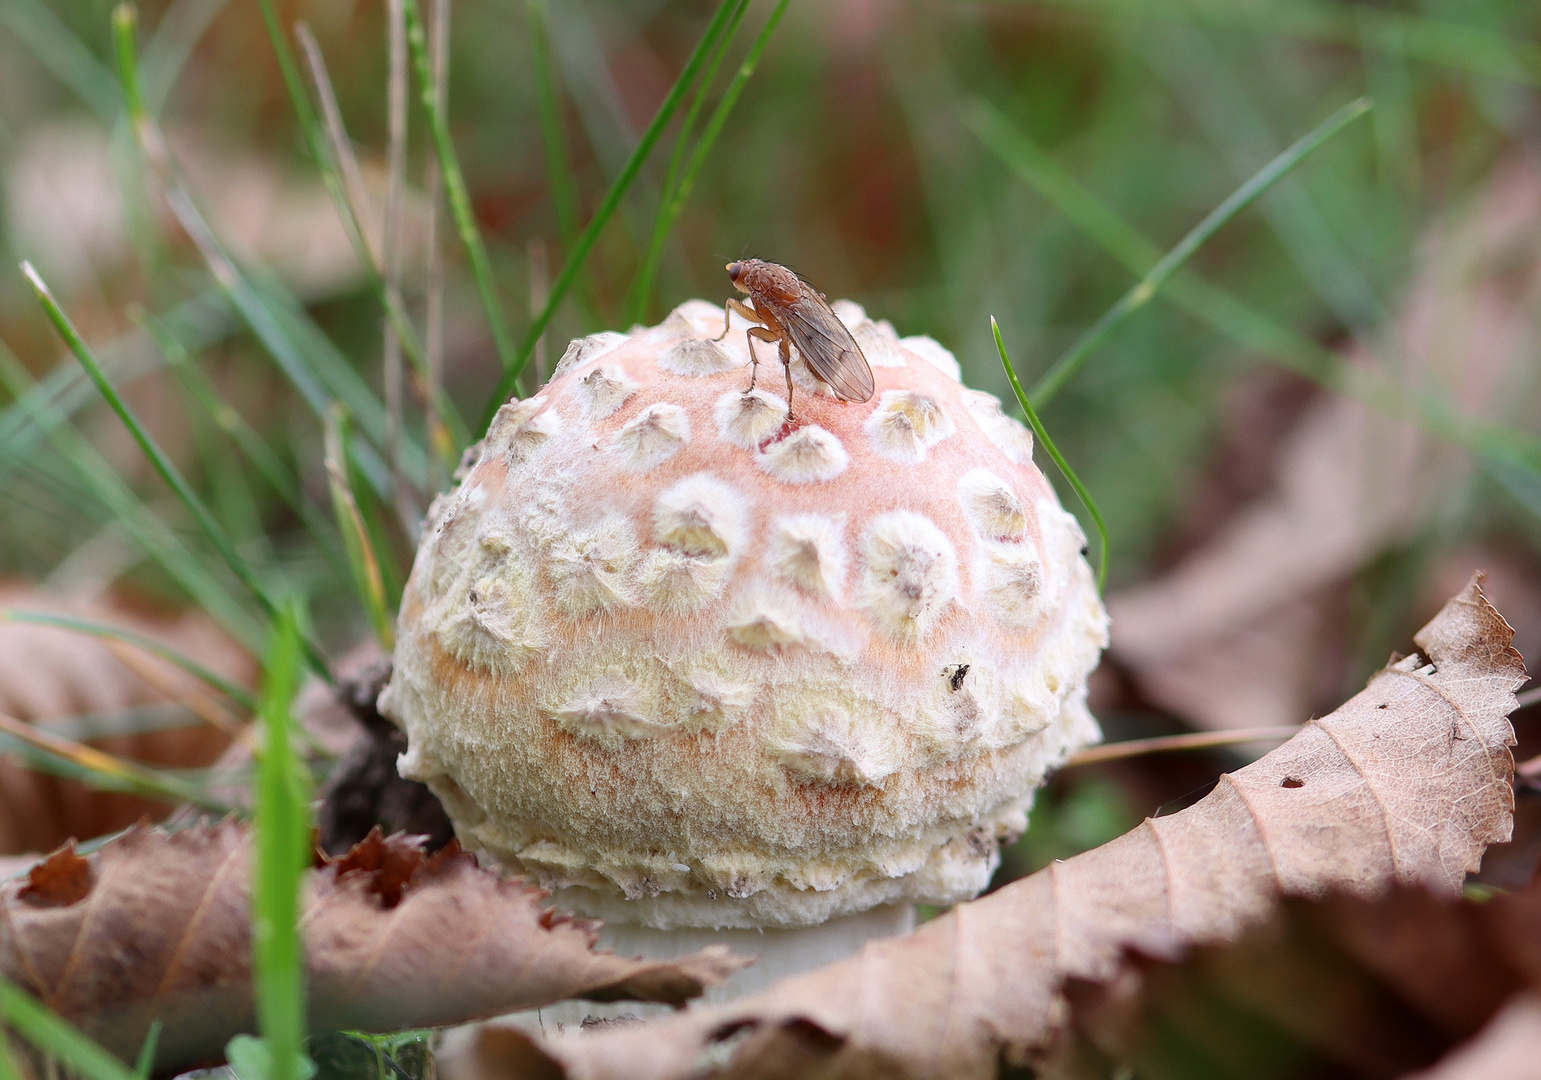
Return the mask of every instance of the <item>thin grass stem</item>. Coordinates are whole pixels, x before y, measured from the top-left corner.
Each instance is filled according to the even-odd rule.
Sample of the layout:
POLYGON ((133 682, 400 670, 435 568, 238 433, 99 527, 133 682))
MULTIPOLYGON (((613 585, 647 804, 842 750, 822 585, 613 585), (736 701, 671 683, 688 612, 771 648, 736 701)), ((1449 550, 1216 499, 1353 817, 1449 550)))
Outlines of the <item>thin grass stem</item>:
POLYGON ((1024 390, 1006 349, 997 321, 991 315, 991 329, 1000 358, 1016 397, 1036 437, 1074 490, 1093 519, 1098 534, 1099 556, 1097 575, 1097 586, 1100 592, 1105 585, 1108 571, 1109 539, 1105 522, 1093 498, 1053 442, 1038 416, 1028 395, 1024 390))
MULTIPOLYGON (((571 287, 600 234, 615 212, 675 113, 734 9, 737 0, 722 0, 711 22, 633 152, 615 179, 600 206, 570 251, 554 282, 545 307, 529 329, 513 364, 505 369, 481 416, 478 430, 485 431, 496 411, 507 398, 559 305, 571 287)), ((408 0, 409 19, 415 7, 415 0, 408 0)))
MULTIPOLYGON (((408 61, 402 0, 387 0, 388 41, 387 123, 388 127, 387 188, 383 227, 383 260, 388 294, 400 297, 403 272, 402 204, 404 196, 408 126, 407 106, 408 61)), ((404 435, 404 385, 401 340, 388 318, 383 329, 383 371, 387 416, 386 448, 394 479, 395 508, 402 530, 415 545, 421 520, 402 462, 402 442, 404 435)))
MULTIPOLYGON (((304 22, 296 23, 296 36, 300 40, 317 93, 323 103, 324 130, 333 152, 321 167, 330 168, 329 160, 339 161, 344 181, 341 187, 345 204, 338 211, 358 221, 357 233, 365 241, 358 253, 367 280, 384 310, 388 335, 394 338, 394 348, 399 349, 396 364, 403 353, 421 377, 426 379, 427 361, 400 294, 399 271, 392 276, 390 244, 377 224, 352 144, 348 136, 319 45, 304 22)), ((449 398, 436 399, 436 411, 450 425, 457 440, 463 445, 468 439, 463 419, 449 398)), ((387 444, 390 440, 390 411, 387 399, 387 444)), ((388 221, 382 228, 389 231, 388 221)))
POLYGON ((1286 741, 1305 729, 1300 725, 1238 729, 1227 731, 1201 732, 1109 743, 1083 750, 1071 756, 1062 768, 1076 767, 1134 758, 1156 753, 1218 748, 1253 743, 1286 741))
POLYGON ((179 685, 165 670, 150 662, 143 654, 116 640, 108 639, 103 642, 105 648, 124 666, 172 702, 234 739, 242 736, 245 726, 240 719, 212 697, 200 690, 179 685))
POLYGON ((485 245, 474 215, 464 177, 449 133, 446 104, 441 98, 430 61, 420 7, 416 0, 403 0, 407 34, 421 102, 426 113, 435 152, 438 156, 450 209, 469 259, 471 270, 504 372, 517 371, 517 353, 502 310, 485 245))
MULTIPOLYGON (((445 489, 460 452, 438 412, 437 402, 444 391, 444 306, 445 270, 443 245, 439 233, 444 199, 442 171, 437 155, 429 153, 426 157, 426 244, 425 353, 426 359, 425 428, 429 451, 429 468, 425 490, 436 493, 445 489)), ((429 32, 429 48, 436 101, 447 100, 449 16, 448 0, 430 0, 432 5, 429 32)))
POLYGON ((345 411, 338 405, 329 415, 326 430, 325 462, 331 495, 338 526, 343 536, 356 590, 368 614, 377 639, 387 656, 394 650, 393 622, 380 562, 351 484, 346 466, 348 442, 348 419, 345 411))
MULTIPOLYGON (((527 244, 529 275, 529 297, 531 318, 535 317, 544 306, 550 288, 548 247, 542 238, 532 237, 527 244)), ((537 342, 533 357, 533 384, 537 389, 545 383, 547 372, 546 340, 544 334, 537 342)))
POLYGON ((320 106, 320 118, 341 180, 348 210, 364 240, 368 261, 377 269, 383 265, 383 245, 378 220, 373 210, 360 166, 346 131, 339 104, 317 41, 305 22, 296 22, 294 32, 307 64, 320 106))
POLYGON ((1039 409, 1052 400, 1096 348, 1151 300, 1173 274, 1213 236, 1314 152, 1355 120, 1369 112, 1372 103, 1363 97, 1345 106, 1285 150, 1217 206, 1082 335, 1036 383, 1030 395, 1039 409))

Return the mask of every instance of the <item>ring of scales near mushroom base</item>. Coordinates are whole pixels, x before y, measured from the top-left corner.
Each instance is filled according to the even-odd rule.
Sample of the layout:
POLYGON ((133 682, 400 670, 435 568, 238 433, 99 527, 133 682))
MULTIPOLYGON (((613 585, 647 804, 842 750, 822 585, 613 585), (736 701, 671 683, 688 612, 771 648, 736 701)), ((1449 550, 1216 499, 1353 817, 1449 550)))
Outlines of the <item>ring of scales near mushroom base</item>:
POLYGON ((551 888, 558 903, 586 914, 654 928, 804 927, 890 903, 952 904, 982 891, 998 861, 998 845, 1024 830, 1033 793, 1050 769, 1099 735, 1086 703, 1086 680, 1107 640, 1107 619, 1083 553, 1084 535, 1032 461, 1032 436, 992 396, 963 387, 955 359, 931 338, 902 338, 848 302, 835 305, 875 372, 876 394, 863 405, 838 401, 794 358, 798 412, 789 424, 785 399, 763 388, 749 393, 742 334, 720 342, 722 309, 692 300, 655 327, 576 340, 540 393, 502 408, 457 488, 434 502, 401 608, 394 673, 380 706, 408 731, 402 774, 425 781, 446 805, 464 842, 551 888))

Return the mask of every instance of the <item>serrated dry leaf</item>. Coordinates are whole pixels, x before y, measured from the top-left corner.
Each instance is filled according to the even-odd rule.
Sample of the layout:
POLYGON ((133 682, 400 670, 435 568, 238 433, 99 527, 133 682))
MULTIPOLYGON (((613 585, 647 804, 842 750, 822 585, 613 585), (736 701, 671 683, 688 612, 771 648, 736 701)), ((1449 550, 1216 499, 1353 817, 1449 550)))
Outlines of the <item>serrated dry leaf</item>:
POLYGON ((1510 712, 1525 671, 1506 623, 1483 597, 1477 577, 1415 638, 1422 654, 1397 661, 1376 675, 1365 690, 1261 760, 1223 778, 1209 796, 1184 812, 1146 822, 1128 835, 958 908, 902 939, 871 943, 857 956, 791 979, 743 1001, 641 1026, 588 1035, 567 1032, 537 1040, 505 1026, 487 1025, 439 1057, 446 1080, 505 1080, 522 1075, 655 1080, 693 1076, 720 1061, 722 1077, 993 1077, 1001 1059, 1024 1063, 1049 1042, 1063 1016, 1063 978, 1104 979, 1114 973, 1125 946, 1228 941, 1266 914, 1278 893, 1313 896, 1334 888, 1373 892, 1396 882, 1423 883, 1451 895, 1490 843, 1508 838, 1513 810, 1510 712))
POLYGON ((1126 1066, 1142 1076, 1164 1080, 1284 1080, 1288 1078, 1388 1080, 1428 1067, 1431 1077, 1533 1077, 1541 1054, 1541 885, 1485 902, 1435 897, 1423 889, 1403 887, 1376 898, 1336 895, 1318 900, 1287 899, 1269 920, 1230 945, 1194 948, 1173 959, 1134 955, 1110 983, 1072 982, 1067 987, 1075 1033, 1039 1074, 1057 1080, 1102 1078, 1126 1066))
MULTIPOLYGON (((631 960, 594 951, 597 925, 563 916, 542 905, 543 893, 524 882, 484 869, 455 846, 426 859, 411 839, 373 835, 345 858, 307 873, 303 918, 312 1029, 384 1031, 461 1022, 577 996, 600 1001, 635 999, 680 1004, 731 974, 744 963, 717 947, 667 963, 631 960)), ((154 1018, 164 1021, 156 1065, 172 1068, 218 1057, 230 1036, 254 1029, 250 974, 249 845, 245 826, 228 823, 171 833, 139 827, 86 858, 61 850, 24 878, 0 886, 0 970, 119 1056, 132 1060, 154 1018)))
MULTIPOLYGON (((208 688, 172 664, 132 647, 56 627, 0 620, 0 712, 33 724, 81 714, 101 714, 181 700, 209 707, 208 688)), ((95 790, 68 780, 31 771, 8 759, 0 759, 0 853, 48 851, 71 837, 90 837, 124 829, 148 813, 164 814, 166 806, 122 793, 95 790)), ((256 663, 206 617, 193 611, 162 619, 110 599, 63 598, 20 583, 0 583, 0 611, 16 610, 68 615, 116 625, 150 637, 185 654, 237 684, 254 684, 256 663)), ((230 741, 227 735, 206 725, 91 740, 91 744, 116 755, 160 766, 197 767, 211 764, 230 741)))

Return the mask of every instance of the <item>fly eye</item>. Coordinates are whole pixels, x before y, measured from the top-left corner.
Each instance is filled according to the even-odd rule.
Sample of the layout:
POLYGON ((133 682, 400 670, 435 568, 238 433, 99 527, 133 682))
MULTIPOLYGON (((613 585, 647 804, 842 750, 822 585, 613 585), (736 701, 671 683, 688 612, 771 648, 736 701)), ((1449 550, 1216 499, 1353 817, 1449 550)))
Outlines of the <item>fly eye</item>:
POLYGON ((736 282, 742 271, 742 263, 736 261, 726 265, 726 270, 731 280, 736 282))

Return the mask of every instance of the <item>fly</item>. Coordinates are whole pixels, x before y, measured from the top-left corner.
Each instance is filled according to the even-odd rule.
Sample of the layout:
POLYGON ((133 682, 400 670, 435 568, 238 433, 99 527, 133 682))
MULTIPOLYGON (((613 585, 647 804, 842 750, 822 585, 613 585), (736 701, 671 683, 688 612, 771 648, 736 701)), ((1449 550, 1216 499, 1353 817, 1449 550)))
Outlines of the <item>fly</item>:
POLYGON ((750 305, 731 297, 726 301, 724 332, 716 340, 727 337, 729 311, 735 311, 753 324, 745 333, 752 366, 750 390, 754 389, 758 364, 753 341, 759 340, 777 344, 786 375, 789 420, 791 416, 793 389, 790 371, 790 349, 794 344, 812 374, 831 389, 839 400, 859 403, 869 401, 875 392, 872 370, 851 333, 830 308, 824 296, 787 267, 757 259, 730 262, 725 268, 734 286, 749 297, 750 305))

